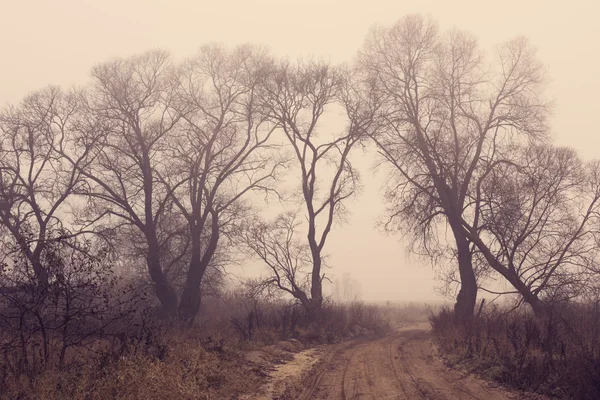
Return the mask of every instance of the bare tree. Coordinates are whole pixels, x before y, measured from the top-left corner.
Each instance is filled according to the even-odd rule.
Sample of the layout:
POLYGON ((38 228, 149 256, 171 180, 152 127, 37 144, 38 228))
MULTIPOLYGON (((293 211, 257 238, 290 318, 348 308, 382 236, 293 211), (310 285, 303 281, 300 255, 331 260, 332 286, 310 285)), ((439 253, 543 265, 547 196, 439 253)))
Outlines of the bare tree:
POLYGON ((262 191, 267 194, 273 191, 271 185, 282 162, 276 154, 276 149, 269 141, 275 127, 267 121, 258 97, 268 56, 262 49, 243 46, 230 51, 218 46, 204 46, 196 57, 186 62, 181 69, 179 88, 178 106, 182 117, 182 124, 168 144, 168 161, 161 168, 161 179, 168 191, 169 196, 187 223, 191 252, 186 280, 179 306, 179 316, 190 324, 199 310, 201 298, 201 284, 206 271, 220 244, 230 239, 235 223, 248 215, 250 207, 243 201, 250 192, 262 191))
POLYGON ((573 150, 545 145, 530 145, 510 149, 514 161, 491 169, 479 181, 477 196, 474 200, 480 210, 480 221, 476 228, 465 223, 468 237, 477 247, 484 259, 511 284, 521 299, 532 307, 536 315, 542 319, 548 316, 548 303, 580 296, 588 276, 588 267, 596 263, 596 244, 594 239, 598 226, 598 212, 600 208, 600 182, 593 165, 585 166, 573 150))
POLYGON ((300 175, 302 202, 307 222, 307 240, 312 262, 309 308, 312 312, 320 310, 323 300, 322 282, 325 276, 322 269, 325 245, 335 220, 340 218, 345 210, 345 200, 354 195, 359 185, 357 172, 352 167, 349 156, 352 148, 362 140, 363 134, 369 130, 369 121, 373 120, 371 109, 362 105, 355 92, 348 86, 350 79, 345 71, 324 63, 312 62, 293 64, 282 62, 274 67, 266 87, 266 100, 271 120, 279 126, 292 150, 295 166, 294 170, 300 175), (346 113, 348 126, 341 133, 333 132, 320 132, 319 125, 328 106, 338 106, 346 113))
POLYGON ((289 212, 280 215, 273 221, 268 223, 258 219, 250 220, 244 228, 243 241, 246 247, 266 264, 270 270, 269 276, 255 285, 263 289, 268 289, 272 286, 293 296, 307 311, 311 311, 310 290, 311 286, 312 258, 310 248, 306 241, 300 240, 297 236, 301 224, 294 213, 289 212))
MULTIPOLYGON (((181 117, 171 105, 178 83, 167 53, 157 51, 126 59, 119 59, 95 66, 92 73, 94 80, 88 95, 88 119, 96 121, 96 129, 84 133, 82 141, 96 140, 93 162, 78 169, 87 181, 87 187, 79 193, 88 197, 89 225, 102 224, 116 229, 128 227, 140 232, 144 239, 144 253, 149 274, 155 288, 156 294, 165 310, 174 315, 177 308, 177 295, 167 279, 162 268, 160 251, 163 241, 168 240, 172 232, 161 232, 161 220, 170 202, 169 194, 156 178, 156 169, 164 160, 163 149, 169 140, 168 136, 181 117)), ((71 160, 73 165, 77 165, 75 160, 71 160)))
POLYGON ((12 248, 23 255, 41 287, 47 286, 50 276, 44 265, 45 252, 53 242, 67 240, 87 232, 84 228, 77 230, 72 219, 67 216, 72 209, 74 193, 85 183, 79 169, 88 162, 92 142, 76 142, 78 133, 84 123, 81 119, 81 96, 78 92, 66 93, 53 86, 28 96, 18 107, 10 106, 0 114, 0 129, 2 133, 0 140, 0 228, 4 231, 2 237, 2 250, 5 256, 12 258, 12 248), (64 154, 69 154, 70 164, 64 154))
POLYGON ((463 32, 453 31, 441 36, 435 23, 425 18, 414 15, 403 18, 391 27, 373 29, 358 59, 358 69, 375 83, 382 103, 384 129, 379 129, 373 137, 379 152, 391 172, 386 197, 390 205, 387 229, 410 234, 419 249, 430 255, 449 246, 455 251, 461 283, 455 309, 458 317, 467 318, 473 314, 477 292, 477 282, 472 260, 472 246, 469 238, 463 231, 463 220, 476 221, 479 210, 469 202, 471 192, 475 190, 478 172, 486 166, 501 163, 498 147, 507 141, 523 138, 539 138, 545 136, 548 105, 541 98, 544 76, 531 48, 524 39, 517 39, 500 46, 496 54, 497 62, 489 66, 478 48, 476 40, 463 32), (451 239, 443 236, 446 225, 451 229, 451 239))

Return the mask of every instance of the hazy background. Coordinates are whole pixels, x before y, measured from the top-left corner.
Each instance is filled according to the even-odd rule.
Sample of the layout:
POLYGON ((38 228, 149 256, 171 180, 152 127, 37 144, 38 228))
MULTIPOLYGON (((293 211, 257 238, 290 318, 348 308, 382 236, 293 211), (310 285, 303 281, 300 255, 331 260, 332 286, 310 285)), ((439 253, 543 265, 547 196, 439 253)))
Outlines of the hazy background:
MULTIPOLYGON (((539 50, 539 58, 547 67, 551 82, 548 93, 557 102, 552 124, 557 143, 574 147, 587 159, 598 157, 597 119, 600 114, 600 22, 600 4, 595 1, 516 1, 374 0, 364 1, 320 0, 224 0, 220 1, 146 0, 54 0, 18 1, 0 0, 0 104, 19 101, 23 96, 48 84, 67 86, 86 83, 91 66, 115 56, 128 56, 155 48, 167 49, 178 59, 192 55, 202 43, 217 41, 231 46, 246 42, 268 45, 276 55, 322 57, 335 63, 350 60, 361 45, 369 28, 375 24, 390 24, 409 12, 429 14, 440 23, 442 29, 455 27, 472 31, 485 49, 518 35, 526 35, 539 50)), ((357 155, 356 163, 362 172, 364 187, 361 195, 349 205, 351 213, 348 224, 333 231, 327 245, 333 276, 349 273, 361 285, 362 298, 367 301, 404 300, 429 301, 443 298, 435 292, 432 267, 408 258, 399 237, 386 237, 373 226, 383 209, 380 188, 381 176, 372 176, 373 154, 357 155)))

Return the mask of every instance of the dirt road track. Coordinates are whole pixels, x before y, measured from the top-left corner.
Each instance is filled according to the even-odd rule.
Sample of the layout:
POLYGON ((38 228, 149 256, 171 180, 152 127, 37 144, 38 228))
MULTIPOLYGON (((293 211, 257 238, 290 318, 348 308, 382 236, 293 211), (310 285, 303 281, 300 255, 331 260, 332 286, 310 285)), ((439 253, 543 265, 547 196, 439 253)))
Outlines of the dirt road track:
POLYGON ((469 375, 465 376, 444 366, 441 360, 435 353, 435 349, 430 339, 429 324, 423 323, 409 326, 397 330, 392 334, 377 340, 356 340, 341 347, 331 354, 329 358, 316 373, 312 382, 300 398, 304 400, 313 399, 347 400, 362 399, 384 400, 389 399, 427 399, 436 400, 455 399, 503 400, 525 398, 521 395, 511 394, 486 382, 469 375))

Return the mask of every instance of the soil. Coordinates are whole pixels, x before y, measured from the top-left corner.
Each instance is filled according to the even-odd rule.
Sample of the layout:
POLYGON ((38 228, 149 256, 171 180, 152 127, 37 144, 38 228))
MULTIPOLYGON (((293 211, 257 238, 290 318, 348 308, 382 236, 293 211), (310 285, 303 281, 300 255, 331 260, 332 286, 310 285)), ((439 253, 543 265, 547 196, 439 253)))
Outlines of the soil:
POLYGON ((311 348, 304 350, 302 344, 297 341, 290 340, 281 342, 275 345, 268 346, 262 350, 249 352, 245 359, 258 366, 267 372, 266 382, 259 392, 253 395, 243 397, 242 400, 249 400, 296 399, 298 395, 303 389, 302 385, 310 376, 316 364, 323 359, 323 354, 325 354, 325 347, 311 348))
POLYGON ((337 345, 306 350, 294 354, 292 361, 276 366, 269 375, 268 383, 260 396, 252 397, 257 400, 276 399, 326 399, 330 400, 371 399, 383 400, 387 399, 474 400, 494 400, 543 399, 544 397, 532 394, 510 391, 496 384, 478 378, 466 372, 448 368, 443 362, 431 340, 429 323, 417 323, 399 328, 383 338, 361 337, 337 345))

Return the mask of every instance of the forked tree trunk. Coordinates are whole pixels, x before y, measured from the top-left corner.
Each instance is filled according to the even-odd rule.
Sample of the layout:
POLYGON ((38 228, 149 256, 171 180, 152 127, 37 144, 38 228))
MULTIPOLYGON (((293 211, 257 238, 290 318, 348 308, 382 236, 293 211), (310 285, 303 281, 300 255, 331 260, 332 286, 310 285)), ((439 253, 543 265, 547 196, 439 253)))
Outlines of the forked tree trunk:
POLYGON ((314 319, 318 315, 321 310, 322 306, 322 296, 316 298, 316 300, 312 297, 313 295, 312 293, 316 293, 316 291, 313 291, 314 285, 311 289, 311 299, 302 289, 297 288, 292 294, 300 303, 309 319, 310 320, 314 319))
POLYGON ((147 265, 150 276, 154 286, 155 292, 159 300, 164 311, 170 316, 175 316, 177 312, 177 296, 174 289, 167 280, 161 268, 158 247, 158 241, 150 237, 148 241, 149 246, 147 256, 147 265))
POLYGON ((48 273, 41 260, 41 256, 43 245, 40 241, 34 251, 31 251, 27 239, 22 235, 20 235, 16 229, 11 229, 11 225, 6 224, 16 238, 20 248, 23 254, 30 262, 39 287, 43 290, 48 287, 49 279, 48 273))
POLYGON ((192 249, 193 253, 191 258, 187 276, 185 286, 181 296, 178 312, 180 319, 187 324, 192 324, 200 308, 201 300, 201 292, 200 288, 201 282, 205 269, 202 264, 201 260, 200 247, 198 246, 192 245, 192 249))
POLYGON ((157 298, 158 298, 165 313, 170 316, 175 316, 177 312, 177 296, 175 291, 171 285, 168 282, 161 269, 159 264, 156 259, 150 257, 150 254, 147 259, 147 264, 150 276, 152 280, 157 298))
MULTIPOLYGON (((469 321, 473 316, 477 298, 477 282, 472 263, 472 255, 470 249, 470 242, 463 231, 462 222, 463 205, 457 204, 453 190, 441 179, 437 179, 436 187, 441 199, 442 206, 446 214, 447 220, 452 230, 456 245, 460 280, 460 288, 454 308, 455 314, 459 321, 469 321)), ((430 166, 430 171, 435 171, 435 166, 430 166)))
POLYGON ((208 266, 217 248, 219 237, 219 228, 217 216, 213 212, 212 217, 210 241, 202 254, 200 231, 192 232, 192 254, 184 288, 181 297, 178 311, 179 317, 185 324, 189 325, 193 324, 195 318, 200 308, 201 300, 201 282, 208 266))
POLYGON ((515 276, 510 280, 513 285, 522 296, 524 301, 531 307, 533 311, 535 316, 538 321, 543 322, 547 321, 550 317, 550 313, 547 304, 542 300, 525 284, 519 279, 515 276))

